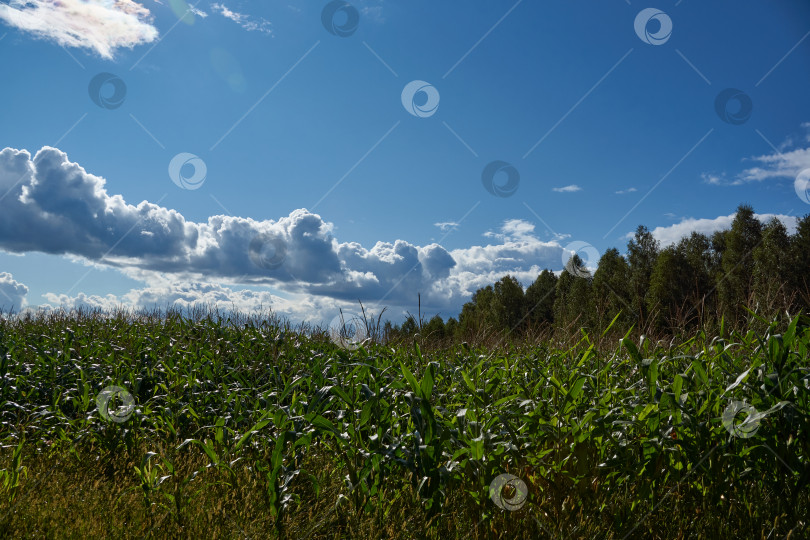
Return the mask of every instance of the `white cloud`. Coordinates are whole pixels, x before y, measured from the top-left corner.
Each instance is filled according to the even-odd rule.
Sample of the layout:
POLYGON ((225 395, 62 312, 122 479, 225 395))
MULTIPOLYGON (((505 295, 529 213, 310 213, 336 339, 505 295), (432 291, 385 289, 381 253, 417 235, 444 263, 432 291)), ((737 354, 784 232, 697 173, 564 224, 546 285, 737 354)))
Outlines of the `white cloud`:
MULTIPOLYGON (((155 276, 166 274, 174 282, 238 283, 271 286, 281 291, 340 302, 373 302, 383 299, 386 305, 412 306, 420 292, 424 304, 457 309, 474 288, 511 273, 530 283, 543 268, 561 268, 561 247, 555 242, 542 242, 535 236, 534 225, 522 220, 507 220, 498 231, 486 234, 498 243, 455 250, 451 253, 437 243, 419 247, 403 240, 376 243, 370 250, 354 242, 339 242, 333 235, 333 225, 303 208, 275 220, 261 221, 241 217, 212 216, 205 222, 189 222, 179 212, 144 201, 136 206, 127 203, 122 196, 107 194, 104 179, 89 173, 56 148, 44 147, 33 157, 27 152, 8 148, 0 151, 0 193, 7 193, 0 201, 0 248, 16 254, 34 251, 75 257, 93 264, 117 268, 128 276, 166 288, 155 276), (282 255, 280 267, 263 267, 257 255, 271 261, 275 252, 282 255)), ((77 297, 79 302, 114 302, 106 299, 77 297)), ((74 301, 53 296, 54 301, 74 301)), ((137 303, 127 296, 122 301, 137 303)), ((244 303, 253 298, 239 298, 244 303)))
POLYGON ((25 298, 29 290, 25 285, 14 280, 12 274, 5 272, 0 272, 0 312, 18 311, 27 304, 25 298))
POLYGON ((119 308, 134 310, 142 310, 165 309, 170 306, 174 308, 184 310, 202 306, 215 308, 226 311, 237 311, 243 313, 273 313, 287 317, 291 320, 319 322, 330 318, 338 312, 338 308, 352 310, 356 308, 348 303, 336 303, 327 299, 304 295, 293 295, 289 298, 280 297, 267 291, 237 290, 219 284, 194 282, 184 282, 151 286, 139 289, 133 289, 121 296, 112 295, 100 296, 81 293, 75 296, 53 293, 47 293, 43 295, 49 303, 39 307, 72 309, 85 308, 113 311, 119 308))
POLYGON ((713 185, 724 185, 729 184, 725 173, 716 174, 706 173, 702 173, 701 177, 704 182, 713 185))
MULTIPOLYGON (((729 229, 736 214, 713 218, 704 218, 700 219, 690 218, 684 218, 678 223, 668 226, 658 226, 650 232, 660 242, 662 247, 671 245, 688 236, 693 232, 698 232, 710 236, 717 231, 729 229)), ((797 217, 780 214, 753 214, 760 222, 765 223, 775 217, 783 223, 791 235, 796 231, 797 217)), ((629 240, 634 237, 632 232, 624 236, 629 240)))
POLYGON ((552 191, 557 192, 561 192, 565 193, 570 192, 577 192, 582 190, 582 188, 575 184, 571 185, 570 185, 562 187, 556 187, 552 188, 552 191))
POLYGON ((451 272, 446 284, 445 294, 471 295, 477 288, 492 284, 506 274, 514 276, 526 285, 534 281, 542 269, 561 270, 563 266, 563 247, 555 241, 543 242, 535 234, 533 224, 524 220, 514 219, 505 221, 498 232, 488 232, 483 236, 498 239, 500 243, 452 250, 450 254, 457 263, 451 272))
POLYGON ((751 158, 752 161, 760 162, 760 166, 753 167, 745 170, 730 184, 734 185, 777 178, 795 178, 803 170, 810 167, 810 148, 799 148, 791 151, 768 154, 751 158))
POLYGON ((40 38, 51 40, 62 46, 90 49, 105 58, 112 58, 119 47, 129 48, 154 41, 158 36, 158 30, 151 24, 152 19, 150 11, 134 0, 102 0, 91 2, 80 0, 12 0, 8 4, 0 2, 0 19, 9 25, 40 38))
MULTIPOLYGON (((794 179, 802 171, 810 167, 810 147, 787 150, 795 144, 794 136, 788 136, 772 153, 751 157, 744 160, 757 163, 757 165, 747 168, 729 180, 725 173, 703 173, 701 176, 704 182, 714 185, 738 185, 775 179, 794 179)), ((805 131, 804 141, 810 142, 810 122, 805 122, 800 125, 805 131)))
POLYGON ((244 29, 248 31, 256 31, 270 35, 273 35, 272 23, 263 18, 256 19, 248 15, 231 10, 223 4, 219 3, 215 3, 210 5, 213 11, 238 24, 244 29))
POLYGON ((638 190, 634 187, 631 187, 625 190, 619 190, 614 193, 618 194, 623 194, 635 192, 638 190))
POLYGON ((434 226, 438 227, 443 233, 448 231, 457 229, 459 225, 457 222, 451 222, 442 222, 434 223, 434 226))
POLYGON ((209 14, 193 6, 189 5, 188 10, 193 14, 198 16, 203 19, 207 18, 209 14))

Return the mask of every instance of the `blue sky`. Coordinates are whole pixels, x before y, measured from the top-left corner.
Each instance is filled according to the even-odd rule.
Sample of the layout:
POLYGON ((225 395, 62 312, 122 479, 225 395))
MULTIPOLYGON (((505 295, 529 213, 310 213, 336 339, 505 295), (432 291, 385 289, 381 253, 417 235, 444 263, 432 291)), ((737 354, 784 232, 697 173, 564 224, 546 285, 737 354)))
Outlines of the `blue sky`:
POLYGON ((763 220, 776 215, 789 226, 810 210, 796 176, 810 167, 810 4, 794 1, 700 2, 685 0, 645 4, 636 0, 586 1, 357 2, 137 1, 0 1, 0 52, 3 68, 0 101, 0 249, 0 308, 146 306, 206 302, 248 310, 271 308, 296 320, 327 321, 341 308, 357 308, 357 299, 396 320, 416 308, 417 292, 428 314, 455 315, 472 292, 509 272, 528 285, 543 267, 559 271, 576 246, 625 249, 628 233, 644 223, 666 244, 694 230, 709 232, 726 226, 739 203, 750 203, 763 220), (487 191, 481 174, 495 161, 499 170, 487 191))

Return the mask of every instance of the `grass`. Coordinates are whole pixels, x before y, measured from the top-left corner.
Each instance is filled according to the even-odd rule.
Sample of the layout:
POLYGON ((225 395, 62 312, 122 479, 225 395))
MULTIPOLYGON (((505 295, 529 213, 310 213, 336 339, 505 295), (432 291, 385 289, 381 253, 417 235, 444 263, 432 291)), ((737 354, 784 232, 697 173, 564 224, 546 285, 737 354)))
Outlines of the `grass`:
POLYGON ((781 322, 756 321, 764 330, 716 336, 696 335, 679 343, 585 334, 567 345, 546 343, 482 348, 467 344, 422 349, 419 340, 387 345, 370 341, 355 350, 340 349, 320 328, 293 327, 275 318, 225 317, 214 314, 76 312, 0 319, 0 537, 229 538, 699 538, 807 538, 810 495, 810 328, 799 318, 781 322), (505 472, 520 478, 527 489, 491 493, 491 482, 505 472), (133 398, 132 408, 102 390, 120 386, 133 398), (519 510, 503 510, 495 501, 514 497, 519 510))

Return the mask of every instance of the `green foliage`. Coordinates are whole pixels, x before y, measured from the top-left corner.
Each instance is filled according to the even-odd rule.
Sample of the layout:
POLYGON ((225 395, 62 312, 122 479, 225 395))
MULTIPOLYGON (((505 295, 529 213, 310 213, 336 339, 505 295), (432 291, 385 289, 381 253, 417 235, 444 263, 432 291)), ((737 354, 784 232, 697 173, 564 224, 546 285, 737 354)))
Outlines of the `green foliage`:
POLYGON ((637 322, 638 317, 637 313, 633 311, 631 303, 631 291, 629 283, 629 268, 626 261, 614 247, 606 251, 600 259, 598 267, 594 275, 592 295, 593 315, 597 329, 604 330, 618 314, 622 314, 617 322, 622 328, 629 323, 637 322))
POLYGON ((651 277, 659 250, 659 243, 645 226, 641 225, 637 228, 633 238, 627 244, 627 257, 629 268, 629 283, 634 310, 638 315, 640 324, 644 325, 647 321, 647 307, 648 303, 647 296, 651 277))
POLYGON ((444 322, 439 315, 436 315, 428 321, 423 330, 427 338, 435 340, 442 341, 447 337, 447 333, 444 322))
POLYGON ((657 329, 665 328, 670 331, 685 326, 685 316, 688 311, 687 298, 689 286, 689 264, 682 252, 673 247, 668 247, 659 254, 650 278, 650 284, 647 299, 647 306, 651 324, 657 329))
MULTIPOLYGON (((0 528, 11 536, 38 520, 37 492, 50 487, 48 470, 59 470, 63 492, 82 477, 61 476, 80 464, 85 475, 106 479, 115 495, 95 511, 124 518, 106 536, 182 536, 224 505, 218 530, 232 530, 237 522, 260 536, 378 536, 397 506, 404 505, 419 514, 424 530, 408 529, 411 517, 403 516, 385 536, 445 536, 449 530, 508 530, 507 521, 527 536, 567 536, 585 528, 595 537, 727 537, 736 531, 776 531, 779 536, 806 536, 810 469, 810 321, 795 317, 787 324, 759 320, 765 329, 712 338, 700 333, 675 345, 624 336, 617 346, 600 350, 586 333, 569 348, 524 347, 488 352, 464 348, 424 352, 416 339, 394 348, 369 342, 354 351, 342 350, 316 333, 294 332, 280 325, 257 321, 240 324, 211 318, 71 316, 0 321, 1 345, 6 352, 5 397, 0 404, 4 498, 0 500, 0 528), (489 498, 489 484, 504 471, 517 475, 529 486, 527 505, 506 520, 489 498), (126 387, 136 399, 136 411, 125 423, 106 422, 95 408, 94 396, 110 383, 126 387), (747 413, 727 418, 733 403, 745 403, 747 413), (29 455, 46 463, 32 476, 29 455)), ((83 523, 79 520, 65 524, 69 532, 83 523)))
POLYGON ((753 250, 754 270, 754 279, 753 288, 757 302, 761 304, 766 312, 772 312, 782 306, 796 306, 795 293, 796 277, 790 251, 790 239, 785 226, 778 219, 774 218, 762 228, 761 242, 753 250))
POLYGON ((722 277, 718 282, 718 286, 721 310, 724 316, 734 324, 743 317, 744 307, 749 301, 753 287, 754 265, 754 251, 760 243, 762 234, 762 226, 760 222, 754 215, 753 208, 747 205, 740 205, 730 228, 725 235, 725 249, 722 256, 722 277))
POLYGON ((750 206, 740 205, 729 230, 715 232, 711 237, 696 232, 662 249, 650 230, 640 225, 628 243, 626 257, 613 247, 605 250, 593 275, 582 266, 582 260, 575 254, 558 276, 545 268, 525 290, 514 276, 505 276, 494 284, 478 289, 463 307, 458 322, 451 331, 440 332, 437 320, 430 334, 438 337, 434 342, 445 347, 451 341, 493 344, 545 335, 572 336, 581 328, 593 330, 593 334, 623 333, 632 328, 639 334, 651 334, 663 337, 681 336, 698 330, 714 331, 724 327, 740 330, 754 324, 759 331, 764 328, 749 311, 768 320, 810 312, 810 214, 799 220, 796 233, 789 236, 784 224, 774 218, 763 227, 750 206))
POLYGON ((550 326, 554 320, 554 304, 556 292, 557 276, 548 270, 543 270, 532 284, 525 290, 525 302, 528 325, 533 328, 544 326, 550 326))
POLYGON ((592 311, 591 294, 592 284, 588 272, 583 266, 583 261, 575 253, 566 265, 566 269, 561 273, 556 285, 554 305, 554 317, 555 325, 558 329, 567 330, 573 327, 588 327, 592 321, 592 311))

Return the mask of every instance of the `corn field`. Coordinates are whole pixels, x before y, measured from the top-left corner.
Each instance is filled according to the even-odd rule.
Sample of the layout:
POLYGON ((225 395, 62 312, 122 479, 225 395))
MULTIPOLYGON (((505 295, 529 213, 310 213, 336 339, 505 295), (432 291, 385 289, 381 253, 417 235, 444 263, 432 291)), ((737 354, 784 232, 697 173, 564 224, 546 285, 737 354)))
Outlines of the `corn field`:
POLYGON ((133 314, 70 313, 0 319, 0 537, 228 538, 807 538, 810 490, 810 328, 802 318, 764 324, 766 331, 710 336, 699 334, 675 344, 626 335, 603 346, 587 333, 568 345, 512 345, 484 350, 465 344, 422 351, 418 338, 398 345, 367 340, 358 347, 341 347, 318 330, 292 327, 274 319, 183 316, 177 313, 133 314))

